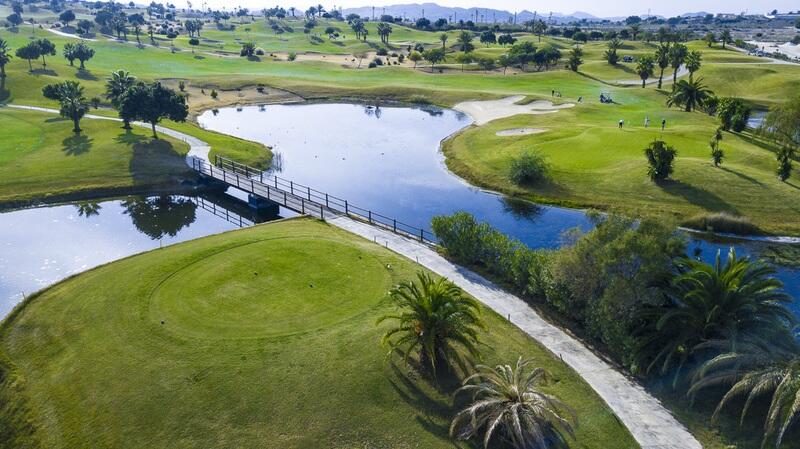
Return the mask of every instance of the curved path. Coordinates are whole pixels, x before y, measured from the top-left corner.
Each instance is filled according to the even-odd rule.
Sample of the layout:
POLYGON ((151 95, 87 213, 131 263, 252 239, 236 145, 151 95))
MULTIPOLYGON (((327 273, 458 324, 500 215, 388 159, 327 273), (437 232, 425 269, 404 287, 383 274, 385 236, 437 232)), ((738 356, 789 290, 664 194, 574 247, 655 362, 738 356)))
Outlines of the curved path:
MULTIPOLYGON (((327 220, 333 225, 381 244, 447 278, 501 315, 509 317, 514 324, 558 356, 581 376, 603 399, 631 433, 643 449, 703 449, 693 437, 659 402, 635 382, 629 379, 595 354, 581 342, 545 320, 522 300, 475 273, 447 261, 430 247, 389 232, 341 216, 327 220)), ((208 158, 209 146, 206 142, 181 132, 158 126, 156 131, 188 143, 191 148, 187 157, 208 158)), ((59 114, 57 109, 19 105, 8 105, 6 107, 59 114)), ((121 122, 118 118, 86 114, 85 118, 121 122)), ((149 128, 149 124, 134 122, 136 126, 149 128)))

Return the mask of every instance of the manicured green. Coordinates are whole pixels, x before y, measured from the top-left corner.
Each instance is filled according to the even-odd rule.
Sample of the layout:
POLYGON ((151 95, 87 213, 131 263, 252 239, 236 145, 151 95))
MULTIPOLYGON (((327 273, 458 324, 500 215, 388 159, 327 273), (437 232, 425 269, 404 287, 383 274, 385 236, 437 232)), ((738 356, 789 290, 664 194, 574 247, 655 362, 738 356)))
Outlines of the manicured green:
POLYGON ((81 123, 82 133, 76 136, 72 131, 72 122, 55 114, 6 108, 0 108, 0 203, 46 199, 50 197, 83 194, 97 194, 161 189, 177 185, 177 180, 192 176, 184 160, 189 148, 186 143, 164 136, 158 140, 153 140, 147 129, 135 127, 130 133, 123 130, 118 122, 85 118, 81 123))
MULTIPOLYGON (((353 448, 453 447, 446 433, 457 407, 451 396, 454 386, 437 389, 398 360, 388 359, 380 340, 390 324, 375 325, 376 319, 394 309, 386 293, 395 283, 413 278, 418 266, 375 244, 318 221, 299 219, 259 226, 184 243, 112 263, 60 283, 25 301, 0 328, 0 398, 12 402, 0 407, 0 431, 5 424, 11 447, 113 447, 212 447, 353 448)), ((595 393, 558 359, 494 312, 481 308, 488 330, 480 333, 484 363, 513 362, 520 354, 552 373, 555 381, 543 390, 556 395, 577 411, 580 423, 574 448, 636 448, 635 442, 595 393)))

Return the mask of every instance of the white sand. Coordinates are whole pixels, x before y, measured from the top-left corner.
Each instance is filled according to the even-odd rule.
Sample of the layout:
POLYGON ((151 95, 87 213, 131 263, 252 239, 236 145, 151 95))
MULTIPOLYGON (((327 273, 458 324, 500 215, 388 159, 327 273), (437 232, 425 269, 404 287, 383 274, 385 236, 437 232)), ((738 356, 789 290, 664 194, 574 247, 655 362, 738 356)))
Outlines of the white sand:
POLYGON ((515 129, 501 130, 496 133, 497 136, 505 137, 514 136, 521 136, 542 133, 546 131, 546 129, 538 128, 517 128, 515 129))
POLYGON ((575 105, 571 103, 556 105, 549 101, 539 100, 524 105, 516 103, 524 99, 523 95, 517 95, 498 100, 480 101, 466 101, 458 104, 453 108, 468 115, 474 120, 476 125, 482 125, 497 119, 523 114, 529 114, 533 115, 554 113, 561 109, 570 108, 575 105))

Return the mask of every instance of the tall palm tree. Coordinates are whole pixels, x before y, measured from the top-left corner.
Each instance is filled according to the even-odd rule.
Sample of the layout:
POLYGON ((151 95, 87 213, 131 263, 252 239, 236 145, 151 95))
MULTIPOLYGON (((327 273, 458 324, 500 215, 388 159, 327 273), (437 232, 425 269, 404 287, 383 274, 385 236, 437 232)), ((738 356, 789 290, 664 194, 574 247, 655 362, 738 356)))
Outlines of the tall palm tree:
MULTIPOLYGON (((135 84, 136 78, 128 72, 123 70, 118 70, 111 73, 110 77, 106 81, 106 97, 115 108, 119 110, 120 101, 123 95, 129 88, 135 84)), ((124 129, 130 129, 131 127, 129 121, 123 117, 124 129)))
POLYGON ((677 82, 677 73, 680 68, 684 63, 688 53, 688 49, 685 45, 680 43, 676 43, 670 47, 669 58, 671 67, 673 68, 673 83, 677 82))
POLYGON ((476 367, 477 372, 466 379, 463 386, 455 393, 467 392, 472 394, 472 403, 456 415, 451 424, 450 436, 465 440, 482 433, 484 447, 488 447, 493 438, 497 435, 513 447, 521 449, 555 449, 568 447, 565 433, 574 438, 574 429, 577 425, 577 417, 574 411, 554 396, 541 391, 539 387, 549 381, 549 375, 543 368, 534 368, 526 372, 528 365, 532 364, 532 360, 524 360, 519 357, 514 368, 509 365, 499 365, 494 368, 482 365, 476 367))
POLYGON ((653 57, 649 55, 642 55, 639 59, 635 68, 636 73, 639 75, 642 80, 642 88, 646 88, 646 82, 649 77, 653 75, 654 71, 654 65, 655 65, 653 57))
POLYGON ((0 79, 6 78, 5 66, 9 63, 12 57, 10 51, 8 44, 4 39, 0 38, 0 79))
POLYGON ((720 41, 722 44, 722 48, 724 49, 726 48, 726 44, 733 42, 732 36, 730 31, 727 27, 721 32, 720 37, 720 41))
POLYGON ((660 69, 658 84, 658 89, 661 89, 663 80, 663 75, 666 68, 669 67, 670 61, 669 54, 670 56, 670 45, 667 43, 661 43, 657 48, 655 54, 655 60, 660 69))
POLYGON ((719 341, 735 342, 746 338, 756 338, 774 334, 781 329, 787 329, 795 323, 795 318, 786 306, 792 299, 782 291, 782 283, 773 277, 775 270, 763 262, 738 257, 732 247, 724 264, 718 251, 714 265, 692 259, 685 259, 678 263, 679 274, 671 281, 669 292, 670 303, 666 306, 652 311, 650 333, 642 341, 643 354, 651 359, 648 371, 660 363, 662 374, 675 367, 675 383, 684 365, 692 356, 706 354, 708 342, 719 341))
POLYGON ((442 48, 445 49, 446 47, 446 43, 449 37, 447 33, 441 33, 439 37, 439 41, 440 40, 442 44, 442 48))
POLYGON ((697 107, 703 105, 713 94, 702 81, 702 77, 695 80, 688 80, 683 79, 673 86, 673 90, 670 94, 667 100, 667 105, 671 107, 675 105, 684 107, 685 111, 690 112, 697 107))
POLYGON ((55 96, 58 100, 60 104, 60 115, 65 118, 72 120, 74 125, 73 130, 74 134, 79 134, 81 130, 79 125, 80 121, 89 110, 90 106, 89 101, 83 96, 84 89, 78 82, 72 81, 66 81, 55 86, 55 96))
POLYGON ((389 320, 395 321, 397 325, 387 331, 383 337, 382 342, 391 348, 390 353, 396 351, 402 354, 406 363, 413 352, 419 351, 420 365, 424 367, 429 366, 435 376, 438 369, 454 359, 460 361, 458 347, 477 358, 478 330, 485 327, 480 317, 480 308, 477 301, 464 295, 461 289, 445 278, 434 279, 430 274, 420 271, 415 282, 403 282, 390 290, 390 297, 397 307, 397 313, 382 316, 376 324, 389 320))
POLYGON ((693 74, 700 69, 702 62, 702 52, 695 50, 689 52, 686 57, 685 61, 685 65, 689 73, 689 80, 693 79, 693 74))
POLYGON ((392 31, 392 26, 387 23, 382 22, 377 25, 377 32, 379 35, 382 42, 387 44, 389 43, 388 38, 392 31))
POLYGON ((745 419, 753 404, 760 401, 768 401, 769 406, 765 418, 762 448, 773 442, 776 449, 780 447, 788 430, 800 416, 800 352, 795 339, 790 335, 782 343, 774 339, 768 342, 760 341, 754 343, 746 342, 708 361, 698 369, 689 392, 692 397, 703 388, 725 386, 730 387, 718 404, 713 416, 715 420, 724 408, 739 399, 745 398, 740 418, 740 424, 744 423, 745 419))

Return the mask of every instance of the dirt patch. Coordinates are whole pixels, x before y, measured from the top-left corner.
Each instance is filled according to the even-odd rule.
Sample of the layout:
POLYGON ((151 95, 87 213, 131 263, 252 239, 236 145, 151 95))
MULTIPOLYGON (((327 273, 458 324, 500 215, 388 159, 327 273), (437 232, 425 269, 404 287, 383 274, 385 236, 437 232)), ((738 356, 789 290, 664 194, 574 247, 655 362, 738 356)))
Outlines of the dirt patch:
MULTIPOLYGON (((183 80, 185 87, 183 92, 187 97, 192 118, 205 110, 235 105, 256 104, 266 104, 287 103, 303 101, 303 98, 290 92, 266 86, 248 85, 235 89, 222 89, 218 86, 209 84, 197 85, 190 84, 189 80, 183 80), (212 89, 217 91, 217 99, 211 97, 212 89)), ((161 83, 178 91, 180 79, 160 79, 161 83)))

